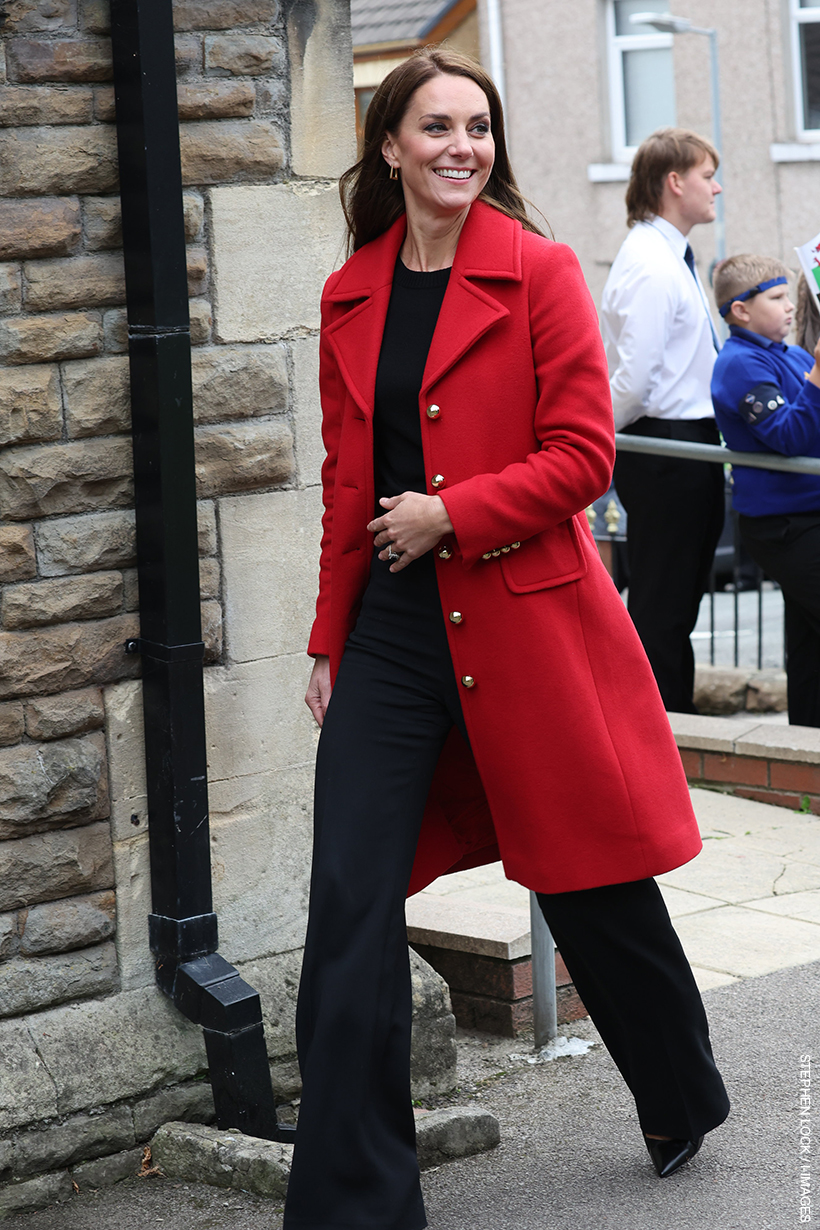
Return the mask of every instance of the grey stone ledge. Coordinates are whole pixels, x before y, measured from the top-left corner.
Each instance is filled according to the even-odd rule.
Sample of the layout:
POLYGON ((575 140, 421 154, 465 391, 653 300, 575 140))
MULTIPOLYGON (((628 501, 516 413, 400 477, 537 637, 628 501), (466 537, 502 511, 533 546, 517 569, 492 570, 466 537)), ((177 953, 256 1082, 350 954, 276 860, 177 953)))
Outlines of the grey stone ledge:
POLYGON ((738 755, 815 764, 820 762, 820 729, 806 727, 774 725, 762 722, 751 716, 747 722, 738 719, 674 713, 667 713, 678 748, 729 753, 738 755))
POLYGON ((530 923, 529 911, 510 907, 492 907, 464 902, 457 902, 430 894, 418 894, 406 903, 407 931, 410 943, 428 945, 510 960, 531 955, 530 923))
POLYGON ((495 1148, 500 1142, 500 1122, 486 1109, 473 1105, 467 1106, 444 1107, 425 1113, 418 1114, 416 1120, 416 1134, 420 1169, 428 1169, 495 1148))

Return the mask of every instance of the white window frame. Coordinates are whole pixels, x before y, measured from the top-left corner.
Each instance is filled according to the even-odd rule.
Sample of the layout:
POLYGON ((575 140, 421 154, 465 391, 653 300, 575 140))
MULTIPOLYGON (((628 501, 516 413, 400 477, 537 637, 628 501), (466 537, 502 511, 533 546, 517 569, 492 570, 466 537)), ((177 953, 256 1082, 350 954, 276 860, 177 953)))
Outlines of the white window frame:
POLYGON ((794 89, 794 109, 797 140, 803 142, 818 142, 820 138, 820 128, 807 128, 804 123, 804 100, 802 58, 800 48, 800 26, 804 24, 820 24, 820 0, 811 7, 801 7, 798 0, 789 0, 791 24, 791 39, 794 89))
MULTIPOLYGON (((615 0, 606 0, 606 35, 608 58, 609 99, 610 107, 612 158, 615 163, 631 163, 638 146, 626 145, 625 91, 624 86, 623 52, 634 50, 670 49, 673 45, 673 35, 661 33, 652 34, 616 35, 615 0)), ((658 11, 666 11, 659 4, 658 11)), ((647 11, 653 7, 650 2, 647 11)))

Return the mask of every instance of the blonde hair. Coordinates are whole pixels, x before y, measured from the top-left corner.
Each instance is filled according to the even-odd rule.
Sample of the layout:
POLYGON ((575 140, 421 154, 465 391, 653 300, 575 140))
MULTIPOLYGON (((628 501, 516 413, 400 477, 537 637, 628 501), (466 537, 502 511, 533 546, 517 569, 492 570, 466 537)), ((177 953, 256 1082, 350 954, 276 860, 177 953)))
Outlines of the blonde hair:
POLYGON ((741 254, 722 261, 715 269, 713 281, 715 299, 719 310, 745 292, 763 282, 780 277, 788 278, 789 272, 782 262, 774 258, 749 254, 741 254))
POLYGON ((626 195, 628 227, 659 214, 666 177, 673 171, 684 174, 708 157, 712 159, 716 170, 720 161, 718 152, 710 141, 690 130, 670 127, 658 130, 645 139, 635 154, 626 195))

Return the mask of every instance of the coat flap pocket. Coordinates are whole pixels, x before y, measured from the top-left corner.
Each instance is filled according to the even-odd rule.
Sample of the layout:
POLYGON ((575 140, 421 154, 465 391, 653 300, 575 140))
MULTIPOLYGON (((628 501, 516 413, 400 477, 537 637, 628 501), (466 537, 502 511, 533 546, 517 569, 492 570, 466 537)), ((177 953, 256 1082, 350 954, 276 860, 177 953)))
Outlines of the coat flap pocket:
POLYGON ((570 518, 553 528, 522 542, 519 549, 503 556, 501 562, 503 576, 509 589, 516 593, 526 593, 562 585, 580 579, 587 572, 587 565, 574 518, 570 518))

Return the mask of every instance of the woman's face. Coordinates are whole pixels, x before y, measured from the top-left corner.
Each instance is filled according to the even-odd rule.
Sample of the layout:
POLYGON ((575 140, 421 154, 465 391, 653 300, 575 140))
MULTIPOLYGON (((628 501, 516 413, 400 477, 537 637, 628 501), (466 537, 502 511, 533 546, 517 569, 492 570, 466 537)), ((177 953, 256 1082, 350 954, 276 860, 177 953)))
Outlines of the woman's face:
POLYGON ((386 136, 381 149, 386 161, 399 169, 408 212, 412 211, 440 217, 453 215, 466 210, 484 189, 492 169, 495 151, 487 97, 477 84, 469 78, 447 74, 434 77, 418 88, 413 95, 397 132, 386 136))

